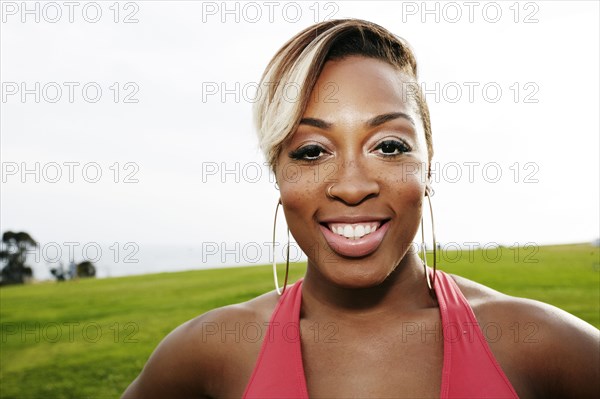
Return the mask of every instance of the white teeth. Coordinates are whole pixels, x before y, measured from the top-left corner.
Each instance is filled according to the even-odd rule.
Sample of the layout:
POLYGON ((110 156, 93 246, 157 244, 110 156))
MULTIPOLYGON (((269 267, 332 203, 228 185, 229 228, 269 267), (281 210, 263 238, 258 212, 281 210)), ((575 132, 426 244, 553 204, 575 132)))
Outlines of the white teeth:
POLYGON ((346 225, 343 230, 343 235, 347 238, 353 238, 354 236, 354 230, 352 226, 350 225, 346 225))
POLYGON ((372 222, 370 223, 355 224, 333 223, 329 224, 330 230, 335 233, 348 239, 358 239, 368 234, 375 232, 378 228, 380 224, 379 222, 372 222))
POLYGON ((359 225, 354 228, 355 238, 359 238, 365 235, 366 234, 365 229, 365 227, 361 225, 359 225))

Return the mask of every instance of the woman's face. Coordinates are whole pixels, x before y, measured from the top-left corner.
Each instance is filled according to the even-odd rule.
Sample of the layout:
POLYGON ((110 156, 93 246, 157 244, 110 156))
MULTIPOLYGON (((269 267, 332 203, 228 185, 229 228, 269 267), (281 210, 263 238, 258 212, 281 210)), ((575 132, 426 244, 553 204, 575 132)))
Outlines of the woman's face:
POLYGON ((421 219, 421 208, 426 185, 425 177, 428 164, 427 148, 419 114, 409 94, 405 93, 401 74, 388 63, 370 58, 351 56, 338 61, 328 61, 319 77, 303 118, 296 132, 283 146, 277 161, 276 175, 286 219, 291 232, 308 258, 309 273, 316 272, 337 285, 356 288, 373 286, 382 282, 400 263, 409 249, 421 219))

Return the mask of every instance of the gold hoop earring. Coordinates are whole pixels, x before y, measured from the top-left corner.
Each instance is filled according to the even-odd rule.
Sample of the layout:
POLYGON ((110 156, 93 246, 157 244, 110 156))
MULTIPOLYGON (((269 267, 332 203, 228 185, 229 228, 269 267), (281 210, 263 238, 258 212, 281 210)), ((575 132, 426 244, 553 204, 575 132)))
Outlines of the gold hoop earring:
POLYGON ((286 264, 285 275, 283 289, 280 289, 278 281, 277 272, 277 265, 275 257, 275 238, 276 232, 277 216, 279 205, 283 205, 280 198, 277 203, 274 220, 273 229, 273 237, 272 241, 273 247, 273 272, 276 291, 280 296, 284 293, 287 285, 289 269, 289 249, 290 245, 289 243, 290 239, 289 234, 290 234, 288 226, 287 231, 287 243, 286 264))
POLYGON ((434 219, 433 214, 432 206, 430 198, 433 192, 433 191, 428 184, 426 188, 425 195, 428 200, 431 218, 432 233, 433 249, 433 276, 431 279, 427 270, 427 264, 425 243, 424 230, 424 226, 423 215, 421 218, 421 227, 422 239, 421 246, 422 260, 428 288, 431 296, 435 299, 436 297, 434 288, 435 284, 437 264, 437 245, 435 237, 434 219))

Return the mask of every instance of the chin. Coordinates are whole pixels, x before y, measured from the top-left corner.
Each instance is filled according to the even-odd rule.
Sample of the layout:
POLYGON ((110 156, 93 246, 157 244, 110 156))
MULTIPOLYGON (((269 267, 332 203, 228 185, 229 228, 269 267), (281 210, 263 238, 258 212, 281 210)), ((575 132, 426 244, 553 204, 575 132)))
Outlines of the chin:
MULTIPOLYGON (((361 262, 356 260, 349 262, 352 264, 347 264, 343 261, 337 266, 321 272, 327 279, 337 286, 349 289, 362 289, 375 287, 383 283, 393 270, 392 268, 383 270, 381 267, 376 268, 373 264, 364 264, 372 262, 361 262)), ((382 264, 378 262, 380 266, 382 264)))

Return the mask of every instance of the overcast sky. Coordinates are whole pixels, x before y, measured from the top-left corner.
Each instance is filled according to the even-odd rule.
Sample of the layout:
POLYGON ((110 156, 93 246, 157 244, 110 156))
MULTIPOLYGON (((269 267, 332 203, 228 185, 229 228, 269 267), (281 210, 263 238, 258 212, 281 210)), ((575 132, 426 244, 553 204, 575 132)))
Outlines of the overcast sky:
MULTIPOLYGON (((257 83, 269 59, 287 39, 312 23, 331 18, 356 17, 371 20, 406 38, 416 52, 421 79, 431 113, 435 152, 434 206, 437 238, 444 243, 550 244, 592 241, 599 236, 599 7, 597 1, 471 2, 236 2, 156 1, 116 2, 3 2, 0 45, 2 190, 0 230, 28 231, 42 246, 56 242, 67 259, 68 246, 75 247, 75 261, 82 259, 82 247, 100 245, 105 249, 100 263, 113 275, 216 265, 266 261, 277 192, 257 145, 250 112, 257 83), (122 265, 127 254, 141 261, 133 265, 122 265), (173 248, 187 248, 187 255, 173 248)), ((52 256, 49 250, 40 262, 45 265, 52 256)))

